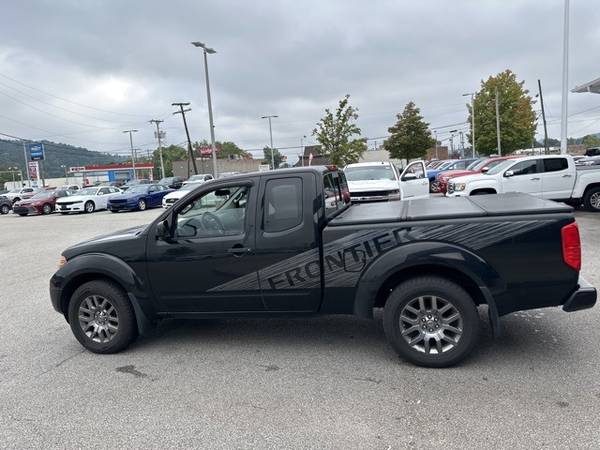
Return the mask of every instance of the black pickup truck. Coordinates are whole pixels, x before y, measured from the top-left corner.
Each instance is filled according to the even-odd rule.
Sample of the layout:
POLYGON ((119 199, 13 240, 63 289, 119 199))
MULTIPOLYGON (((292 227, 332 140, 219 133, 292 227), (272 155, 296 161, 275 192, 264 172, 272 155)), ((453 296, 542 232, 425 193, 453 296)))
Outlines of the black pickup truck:
POLYGON ((146 334, 162 318, 248 317, 295 316, 311 314, 351 314, 370 319, 375 308, 383 308, 383 323, 387 339, 400 356, 416 364, 435 367, 451 365, 465 358, 479 338, 478 306, 486 304, 493 333, 500 332, 499 317, 517 310, 561 306, 567 312, 593 307, 597 292, 579 276, 581 260, 579 233, 570 207, 521 194, 456 198, 436 198, 376 204, 350 205, 344 173, 331 166, 290 169, 243 175, 205 183, 188 194, 149 225, 106 235, 71 247, 62 253, 60 268, 49 281, 53 307, 66 317, 76 338, 86 348, 97 353, 115 353, 127 347, 139 333, 146 334))

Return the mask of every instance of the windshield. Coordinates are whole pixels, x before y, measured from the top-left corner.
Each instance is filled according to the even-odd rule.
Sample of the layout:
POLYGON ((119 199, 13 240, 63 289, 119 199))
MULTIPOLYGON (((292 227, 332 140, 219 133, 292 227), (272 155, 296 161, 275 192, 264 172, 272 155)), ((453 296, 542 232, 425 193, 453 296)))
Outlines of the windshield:
POLYGON ((488 171, 485 173, 488 175, 492 175, 497 174, 501 172, 510 166, 514 161, 510 160, 506 160, 496 165, 488 171))
POLYGON ((133 186, 127 190, 127 193, 146 193, 148 189, 148 185, 135 185, 133 186))
POLYGON ((395 174, 389 165, 383 165, 379 166, 347 167, 344 172, 348 181, 378 180, 396 180, 395 174))
POLYGON ((436 170, 440 170, 440 171, 445 169, 452 165, 455 161, 451 160, 453 161, 447 161, 441 164, 434 169, 436 170))
POLYGON ((51 192, 39 192, 32 196, 31 199, 39 199, 51 197, 53 193, 51 192))
POLYGON ((77 195, 96 195, 96 194, 98 190, 97 188, 86 188, 81 190, 80 190, 77 195))
POLYGON ((486 159, 478 159, 474 161, 466 167, 466 170, 479 170, 479 168, 484 166, 486 159))

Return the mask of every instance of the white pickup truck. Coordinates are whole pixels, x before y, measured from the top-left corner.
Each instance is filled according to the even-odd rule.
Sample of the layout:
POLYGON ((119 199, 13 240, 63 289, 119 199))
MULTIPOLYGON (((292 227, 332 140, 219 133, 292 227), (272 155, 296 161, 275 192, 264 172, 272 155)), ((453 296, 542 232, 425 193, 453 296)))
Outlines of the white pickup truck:
POLYGON ((451 197, 516 192, 522 192, 546 199, 562 201, 574 206, 582 204, 588 209, 592 211, 600 212, 600 167, 595 166, 581 167, 576 167, 573 158, 569 155, 544 155, 542 156, 533 156, 507 160, 484 173, 457 177, 450 180, 446 195, 451 197))

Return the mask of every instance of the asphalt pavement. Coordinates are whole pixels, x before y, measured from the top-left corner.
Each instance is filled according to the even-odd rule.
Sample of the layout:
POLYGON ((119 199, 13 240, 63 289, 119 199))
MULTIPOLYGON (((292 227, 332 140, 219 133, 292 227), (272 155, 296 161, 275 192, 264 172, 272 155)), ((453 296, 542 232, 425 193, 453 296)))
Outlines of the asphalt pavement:
MULTIPOLYGON (((183 321, 165 322, 151 338, 141 338, 125 352, 114 355, 96 355, 83 350, 74 338, 65 320, 51 308, 47 286, 63 248, 96 235, 151 221, 161 211, 112 214, 100 211, 91 215, 20 217, 11 214, 0 217, 0 448, 8 448, 302 448, 387 449, 418 448, 600 448, 600 308, 568 314, 556 308, 518 313, 502 318, 503 336, 494 340, 486 323, 476 352, 460 367, 440 370, 417 368, 399 359, 385 341, 380 318, 370 321, 344 316, 299 319, 183 321)), ((584 248, 583 275, 600 288, 600 214, 577 212, 584 248)))

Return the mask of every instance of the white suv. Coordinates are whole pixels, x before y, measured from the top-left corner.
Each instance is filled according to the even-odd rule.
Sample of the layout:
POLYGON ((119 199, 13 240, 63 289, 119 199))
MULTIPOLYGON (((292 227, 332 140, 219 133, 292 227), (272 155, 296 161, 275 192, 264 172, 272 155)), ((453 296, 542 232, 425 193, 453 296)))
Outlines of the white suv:
POLYGON ((429 196, 429 183, 424 161, 415 161, 407 165, 406 169, 400 170, 390 162, 381 162, 370 162, 350 164, 343 169, 347 180, 352 202, 387 201, 414 198, 423 198, 429 196))

